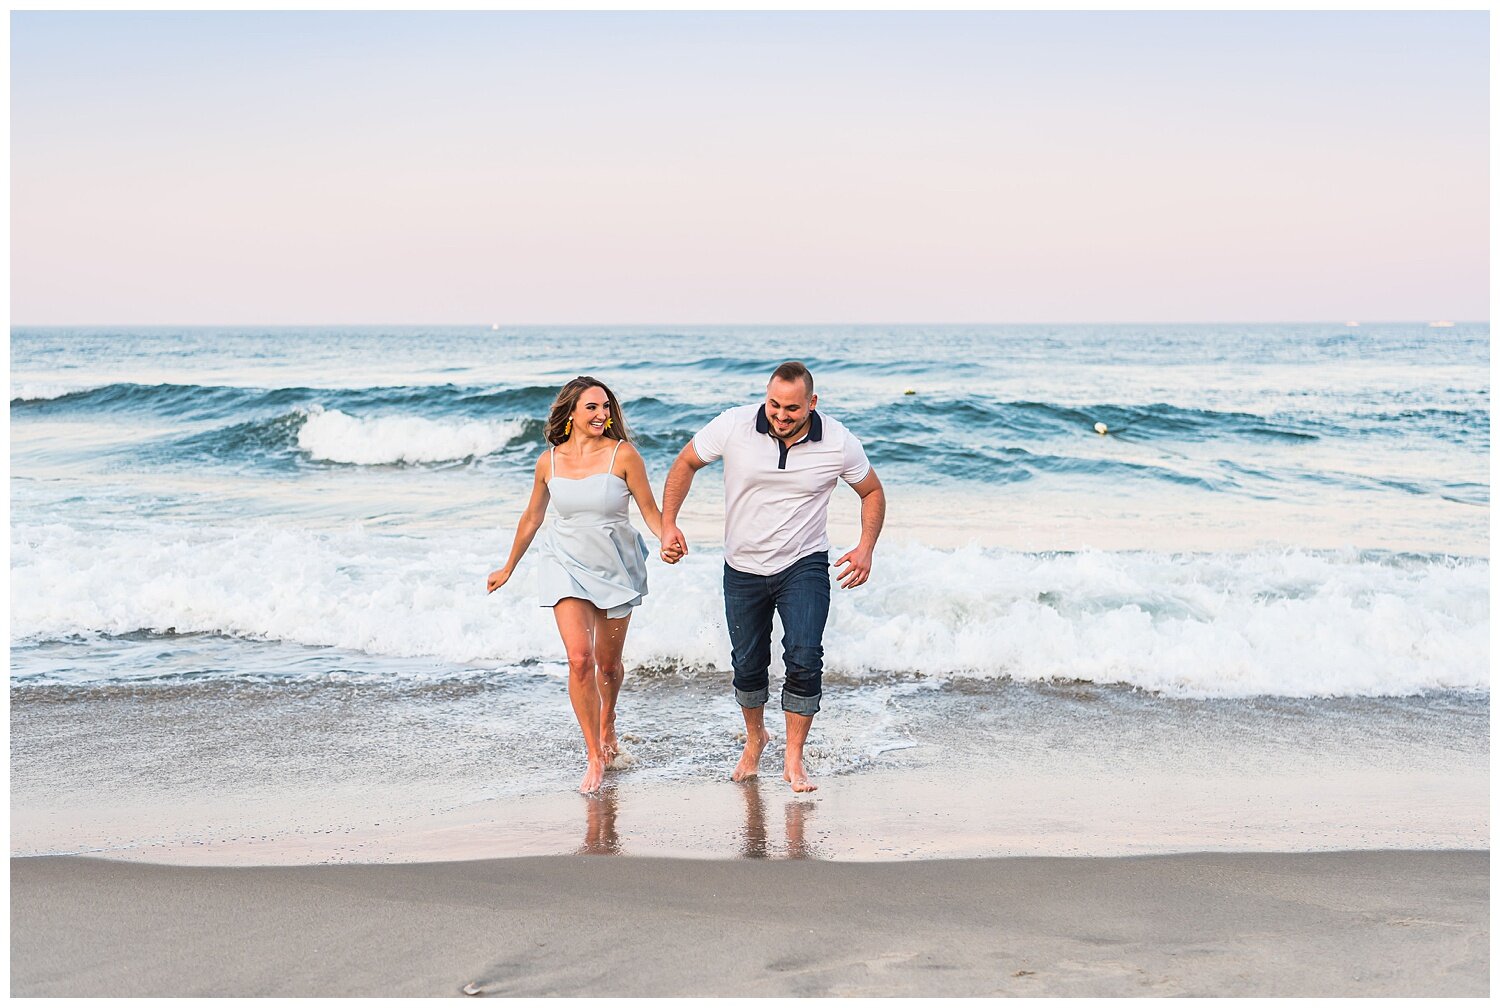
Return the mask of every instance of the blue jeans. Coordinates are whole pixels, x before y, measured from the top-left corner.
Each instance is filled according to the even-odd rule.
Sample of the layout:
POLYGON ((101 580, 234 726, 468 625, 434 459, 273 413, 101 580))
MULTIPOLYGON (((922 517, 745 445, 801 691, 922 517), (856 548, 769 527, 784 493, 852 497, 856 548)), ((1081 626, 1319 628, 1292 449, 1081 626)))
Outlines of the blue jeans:
POLYGON ((781 615, 786 676, 781 698, 783 711, 811 716, 820 710, 823 653, 822 638, 830 606, 829 554, 825 550, 802 558, 780 572, 770 575, 747 574, 725 565, 723 578, 726 615, 732 647, 735 699, 744 708, 764 707, 768 699, 771 638, 773 612, 781 615))

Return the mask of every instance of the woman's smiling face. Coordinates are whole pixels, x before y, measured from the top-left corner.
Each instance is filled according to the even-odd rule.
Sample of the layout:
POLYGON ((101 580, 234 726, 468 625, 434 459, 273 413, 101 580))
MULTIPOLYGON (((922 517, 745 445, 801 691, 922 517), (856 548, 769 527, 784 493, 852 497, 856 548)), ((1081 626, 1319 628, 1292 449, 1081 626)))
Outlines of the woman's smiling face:
POLYGON ((611 410, 608 397, 603 387, 594 386, 584 391, 579 397, 572 414, 573 431, 582 436, 602 436, 611 417, 611 410))

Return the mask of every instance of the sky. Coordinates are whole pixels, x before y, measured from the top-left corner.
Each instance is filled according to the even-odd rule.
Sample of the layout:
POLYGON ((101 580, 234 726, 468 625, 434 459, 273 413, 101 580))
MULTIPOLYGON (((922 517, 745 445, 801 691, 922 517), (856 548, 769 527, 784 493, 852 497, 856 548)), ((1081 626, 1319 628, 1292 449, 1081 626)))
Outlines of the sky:
POLYGON ((237 13, 12 13, 12 324, 390 324, 1484 320, 1488 318, 1488 14, 1460 13, 237 13))

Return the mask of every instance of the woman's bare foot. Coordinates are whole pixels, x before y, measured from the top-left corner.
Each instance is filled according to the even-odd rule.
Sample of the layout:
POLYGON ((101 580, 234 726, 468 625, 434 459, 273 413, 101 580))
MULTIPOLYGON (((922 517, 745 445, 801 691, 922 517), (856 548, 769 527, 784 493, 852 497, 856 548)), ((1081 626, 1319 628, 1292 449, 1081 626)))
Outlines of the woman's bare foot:
POLYGON ((606 750, 605 770, 610 771, 618 771, 628 769, 636 765, 636 758, 628 751, 618 746, 612 751, 606 750))
POLYGON ((591 794, 598 792, 602 784, 605 767, 602 759, 589 758, 588 767, 579 788, 580 793, 591 794))
POLYGON ((758 763, 769 739, 769 734, 763 731, 757 732, 747 731, 745 748, 739 761, 731 775, 731 781, 742 782, 758 776, 758 763))
POLYGON ((610 705, 607 710, 601 705, 600 733, 601 745, 604 753, 606 765, 613 755, 619 752, 619 741, 617 737, 615 722, 615 709, 610 705))
POLYGON ((785 764, 783 779, 791 784, 791 788, 794 792, 803 793, 815 791, 818 787, 811 782, 807 775, 800 759, 793 760, 789 757, 785 764))
MULTIPOLYGON (((615 730, 613 715, 607 722, 601 725, 601 747, 606 771, 626 770, 635 764, 635 758, 624 749, 615 730)), ((626 736, 635 741, 635 736, 626 736)))

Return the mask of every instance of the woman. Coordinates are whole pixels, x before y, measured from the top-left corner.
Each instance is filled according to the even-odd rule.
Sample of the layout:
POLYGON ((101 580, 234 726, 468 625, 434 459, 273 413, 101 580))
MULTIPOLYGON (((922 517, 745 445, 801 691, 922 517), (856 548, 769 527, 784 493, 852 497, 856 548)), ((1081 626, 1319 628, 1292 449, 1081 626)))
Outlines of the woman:
POLYGON ((587 743, 588 767, 579 789, 583 794, 598 792, 606 769, 621 754, 615 730, 615 708, 623 677, 623 648, 631 613, 647 592, 645 542, 628 520, 628 500, 632 495, 649 529, 660 539, 661 517, 640 455, 631 444, 618 399, 603 383, 585 375, 567 382, 554 401, 544 431, 550 447, 537 458, 531 498, 519 524, 506 566, 489 574, 486 588, 491 593, 506 583, 543 522, 549 498, 554 504, 554 519, 542 543, 538 578, 543 606, 552 608, 569 661, 568 696, 587 743))

